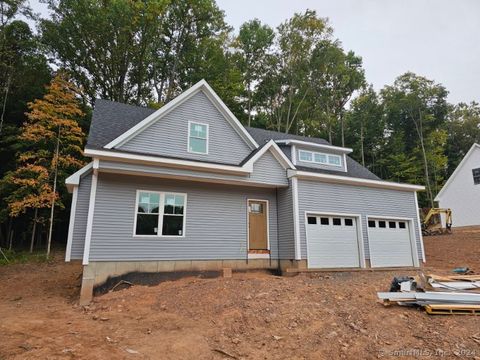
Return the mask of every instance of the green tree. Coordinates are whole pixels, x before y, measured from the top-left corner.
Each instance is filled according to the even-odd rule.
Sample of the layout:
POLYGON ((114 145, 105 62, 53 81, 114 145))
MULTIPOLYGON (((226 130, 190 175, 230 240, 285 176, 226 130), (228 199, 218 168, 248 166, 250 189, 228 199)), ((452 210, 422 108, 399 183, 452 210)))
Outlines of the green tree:
POLYGON ((443 134, 449 108, 446 98, 448 93, 444 87, 426 78, 409 72, 397 78, 392 86, 387 86, 381 91, 387 124, 387 128, 389 137, 385 151, 391 153, 418 154, 417 159, 421 162, 423 171, 423 182, 426 187, 426 200, 430 206, 434 206, 433 188, 436 187, 431 171, 433 167, 438 170, 444 165, 444 138, 443 134), (439 161, 433 164, 432 161, 439 161), (440 146, 443 150, 439 151, 440 146), (439 133, 434 135, 435 131, 439 133))
POLYGON ((447 146, 448 166, 448 170, 446 175, 450 175, 455 169, 474 143, 480 143, 480 105, 474 101, 469 104, 463 103, 456 104, 449 113, 447 125, 448 135, 447 146))
POLYGON ((234 43, 234 47, 239 51, 240 59, 238 62, 243 76, 244 87, 246 94, 246 109, 248 118, 247 125, 251 127, 252 115, 252 109, 255 105, 253 101, 255 91, 258 83, 258 79, 264 77, 269 58, 271 54, 275 34, 272 28, 267 25, 262 25, 258 18, 242 24, 239 33, 234 43))
MULTIPOLYGON (((43 99, 37 99, 29 105, 27 120, 22 128, 19 140, 23 145, 23 151, 18 154, 18 166, 16 170, 7 174, 5 180, 13 185, 14 190, 6 197, 10 216, 16 217, 30 209, 34 210, 35 214, 33 235, 35 230, 38 209, 51 208, 49 241, 47 251, 47 257, 50 250, 51 231, 53 224, 53 212, 55 203, 63 209, 63 202, 57 187, 64 189, 64 182, 67 176, 83 165, 82 152, 84 134, 76 120, 84 115, 77 100, 77 91, 69 82, 64 73, 59 73, 51 82, 43 99)), ((66 194, 66 190, 60 193, 66 194)))
POLYGON ((299 132, 301 127, 299 120, 300 115, 308 110, 305 106, 308 96, 312 94, 308 80, 311 71, 310 66, 312 55, 314 50, 320 42, 331 38, 332 30, 326 19, 318 17, 315 11, 308 10, 301 14, 297 13, 290 19, 281 24, 277 29, 278 33, 277 37, 275 57, 269 60, 269 69, 259 85, 259 92, 264 104, 264 111, 268 114, 270 127, 274 128, 278 131, 291 132, 299 132))
POLYGON ((383 108, 377 94, 371 86, 362 91, 351 103, 350 110, 346 115, 347 130, 346 135, 346 141, 354 150, 352 156, 357 158, 363 165, 374 171, 375 169, 375 161, 379 156, 384 144, 385 121, 383 114, 383 108))
POLYGON ((361 58, 357 56, 351 51, 345 53, 338 41, 325 40, 318 43, 313 51, 310 65, 311 71, 311 87, 315 95, 313 99, 316 109, 315 113, 320 120, 324 119, 326 126, 330 143, 333 143, 333 128, 340 126, 340 141, 342 146, 345 146, 345 125, 344 120, 345 106, 351 98, 354 92, 362 88, 365 84, 365 77, 361 58))
POLYGON ((96 97, 137 104, 146 104, 153 96, 149 80, 149 66, 151 62, 152 50, 165 10, 166 0, 135 1, 119 0, 96 1, 92 0, 46 0, 52 13, 51 18, 41 20, 40 25, 43 39, 57 65, 66 69, 72 74, 73 79, 92 103, 96 97))

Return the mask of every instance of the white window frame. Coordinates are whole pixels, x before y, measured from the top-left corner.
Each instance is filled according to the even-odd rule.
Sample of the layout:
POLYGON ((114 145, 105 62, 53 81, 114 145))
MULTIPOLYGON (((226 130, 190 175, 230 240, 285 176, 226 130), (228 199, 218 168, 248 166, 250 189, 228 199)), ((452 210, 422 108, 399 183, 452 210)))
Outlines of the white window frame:
POLYGON ((160 191, 141 189, 137 189, 136 194, 134 214, 133 237, 140 238, 185 238, 186 234, 186 228, 187 206, 187 194, 183 193, 166 191, 160 191), (158 228, 157 234, 153 235, 141 234, 136 234, 137 217, 138 213, 139 195, 141 192, 154 193, 159 195, 159 199, 158 228), (164 213, 165 203, 165 195, 179 195, 184 196, 183 222, 182 227, 182 235, 162 235, 163 227, 163 219, 164 215, 172 215, 164 213))
POLYGON ((187 137, 188 135, 187 147, 187 151, 190 153, 205 155, 208 155, 209 151, 209 124, 193 121, 188 121, 188 132, 187 137), (205 139, 199 138, 198 139, 206 140, 206 152, 198 152, 190 150, 191 129, 192 125, 201 125, 206 127, 206 137, 205 139))
POLYGON ((316 152, 307 150, 303 150, 299 149, 298 152, 299 152, 298 157, 298 161, 311 163, 323 165, 339 167, 343 167, 342 155, 324 153, 320 152, 316 152), (312 160, 303 160, 301 156, 302 153, 310 153, 311 155, 312 160), (326 162, 321 162, 315 161, 315 155, 325 156, 326 160, 326 162), (329 162, 329 157, 334 157, 339 159, 339 164, 333 164, 329 162))

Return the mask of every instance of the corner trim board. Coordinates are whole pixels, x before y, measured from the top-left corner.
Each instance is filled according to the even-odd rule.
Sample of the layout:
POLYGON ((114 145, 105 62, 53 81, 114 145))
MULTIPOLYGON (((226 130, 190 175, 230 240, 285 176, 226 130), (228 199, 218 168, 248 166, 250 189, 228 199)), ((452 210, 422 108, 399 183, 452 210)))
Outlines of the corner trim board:
POLYGON ((422 258, 422 262, 424 263, 426 262, 426 258, 425 253, 423 239, 422 229, 420 221, 420 216, 418 204, 418 199, 416 191, 414 197, 415 201, 415 205, 417 217, 417 223, 419 234, 421 250, 422 258))
POLYGON ((292 179, 292 195, 294 223, 294 231, 295 253, 295 260, 301 260, 301 254, 300 233, 299 214, 298 191, 298 180, 295 176, 292 179))
POLYGON ((99 171, 95 170, 92 175, 91 187, 89 203, 87 222, 86 233, 85 238, 83 258, 82 264, 87 266, 89 262, 89 258, 91 241, 93 225, 94 213, 96 193, 98 177, 98 172, 99 171))
POLYGON ((65 258, 65 262, 70 262, 71 258, 71 253, 73 240, 73 236, 75 223, 76 210, 78 195, 78 186, 74 186, 73 188, 73 192, 70 215, 68 232, 67 243, 65 258))

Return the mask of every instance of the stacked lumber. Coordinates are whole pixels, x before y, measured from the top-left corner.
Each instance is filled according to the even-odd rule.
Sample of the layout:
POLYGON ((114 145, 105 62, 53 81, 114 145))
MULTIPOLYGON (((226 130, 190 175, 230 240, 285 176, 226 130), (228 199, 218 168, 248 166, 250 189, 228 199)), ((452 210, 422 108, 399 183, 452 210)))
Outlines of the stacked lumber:
POLYGON ((472 315, 480 315, 480 275, 457 275, 449 276, 427 275, 422 274, 417 278, 399 278, 403 281, 398 285, 398 278, 394 278, 393 285, 390 292, 377 292, 378 297, 386 305, 394 304, 406 306, 415 306, 424 308, 428 314, 449 315, 459 314, 472 315))

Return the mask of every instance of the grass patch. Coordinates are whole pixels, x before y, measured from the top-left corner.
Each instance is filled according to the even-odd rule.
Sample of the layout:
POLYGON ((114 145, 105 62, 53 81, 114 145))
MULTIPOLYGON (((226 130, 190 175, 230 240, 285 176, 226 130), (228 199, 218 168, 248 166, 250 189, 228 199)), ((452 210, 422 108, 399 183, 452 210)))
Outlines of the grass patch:
POLYGON ((27 251, 22 251, 8 250, 2 248, 3 255, 1 252, 0 255, 0 266, 15 264, 24 263, 43 263, 48 261, 45 253, 37 253, 39 252, 30 253, 27 251))

